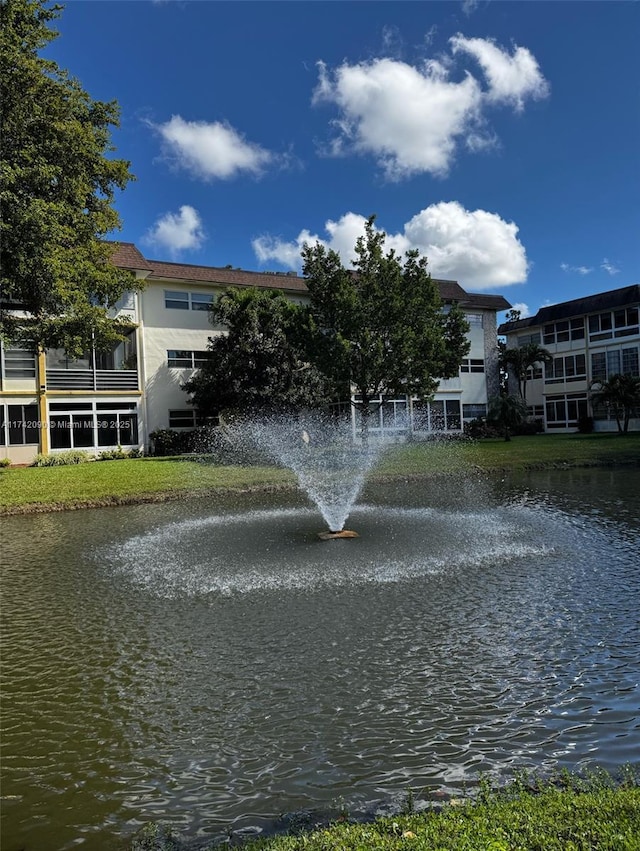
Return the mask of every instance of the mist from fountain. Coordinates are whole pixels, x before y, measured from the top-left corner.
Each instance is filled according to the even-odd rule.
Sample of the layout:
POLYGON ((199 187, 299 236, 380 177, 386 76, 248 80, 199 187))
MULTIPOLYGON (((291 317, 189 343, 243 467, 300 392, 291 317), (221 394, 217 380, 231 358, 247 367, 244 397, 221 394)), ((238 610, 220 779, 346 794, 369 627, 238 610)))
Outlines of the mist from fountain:
POLYGON ((386 447, 385 441, 371 439, 365 447, 354 439, 351 421, 344 417, 336 417, 318 412, 304 412, 297 417, 275 416, 245 420, 232 427, 236 437, 248 438, 259 450, 278 463, 292 470, 300 487, 317 506, 332 533, 343 531, 347 519, 361 491, 368 473, 386 447))

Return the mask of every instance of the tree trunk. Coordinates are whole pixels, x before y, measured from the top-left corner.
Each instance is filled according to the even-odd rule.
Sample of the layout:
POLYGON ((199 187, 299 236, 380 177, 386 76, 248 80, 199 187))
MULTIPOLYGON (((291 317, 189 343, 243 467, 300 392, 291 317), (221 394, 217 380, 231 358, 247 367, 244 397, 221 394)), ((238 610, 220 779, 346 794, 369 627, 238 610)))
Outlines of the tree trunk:
POLYGON ((361 412, 361 439, 363 448, 367 449, 369 444, 369 420, 370 416, 369 401, 368 397, 363 396, 361 404, 362 405, 361 412))

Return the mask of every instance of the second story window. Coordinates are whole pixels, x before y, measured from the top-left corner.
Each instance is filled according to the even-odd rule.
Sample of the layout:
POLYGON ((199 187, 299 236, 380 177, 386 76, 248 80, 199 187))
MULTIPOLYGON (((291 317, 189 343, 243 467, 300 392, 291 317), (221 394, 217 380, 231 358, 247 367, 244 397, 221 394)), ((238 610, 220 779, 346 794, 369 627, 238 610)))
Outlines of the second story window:
POLYGON ((554 358, 552 363, 545 365, 545 384, 577 381, 586 379, 586 358, 584 354, 577 354, 554 358))
POLYGON ((209 351, 175 350, 167 350, 167 364, 169 368, 185 369, 196 369, 201 368, 210 356, 209 351))
POLYGON ((0 370, 5 379, 28 379, 35 378, 36 374, 36 355, 34 350, 25 348, 5 348, 0 350, 0 370))
POLYGON ((209 293, 198 293, 178 291, 164 291, 164 296, 165 308, 183 310, 208 311, 213 304, 214 300, 213 294, 209 293))
POLYGON ((165 291, 165 308, 174 309, 189 310, 189 293, 177 291, 165 291))
POLYGON ((483 359, 477 359, 467 358, 462 361, 460 368, 461 373, 484 373, 485 369, 483 359))
POLYGON ((203 310, 207 311, 213 304, 213 294, 190 293, 191 301, 191 310, 203 310))

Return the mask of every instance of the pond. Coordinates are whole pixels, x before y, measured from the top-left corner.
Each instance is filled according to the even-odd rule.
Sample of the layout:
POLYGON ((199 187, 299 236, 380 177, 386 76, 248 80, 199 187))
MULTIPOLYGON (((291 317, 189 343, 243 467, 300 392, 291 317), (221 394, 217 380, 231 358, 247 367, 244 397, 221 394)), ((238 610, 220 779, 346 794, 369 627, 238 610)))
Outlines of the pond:
POLYGON ((2 519, 3 850, 125 849, 129 835, 148 820, 167 820, 185 837, 225 838, 229 829, 247 834, 271 829, 280 815, 305 809, 362 812, 400 804, 411 787, 421 800, 436 792, 453 794, 477 782, 481 772, 502 779, 515 767, 576 769, 590 764, 614 769, 640 754, 640 469, 539 472, 520 476, 397 483, 367 488, 348 522, 362 537, 321 543, 314 534, 325 526, 299 495, 149 505, 2 519))

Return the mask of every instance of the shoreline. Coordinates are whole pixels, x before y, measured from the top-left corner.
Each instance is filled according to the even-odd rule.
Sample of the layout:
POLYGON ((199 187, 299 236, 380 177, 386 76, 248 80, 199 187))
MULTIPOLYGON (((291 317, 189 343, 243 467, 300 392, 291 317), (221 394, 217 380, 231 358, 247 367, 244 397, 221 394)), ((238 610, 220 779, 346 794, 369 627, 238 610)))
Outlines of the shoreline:
MULTIPOLYGON (((198 497, 217 497, 221 498, 248 494, 293 493, 298 490, 297 482, 275 483, 266 482, 261 484, 238 486, 224 485, 191 489, 171 490, 124 495, 106 496, 94 499, 84 499, 66 502, 37 502, 15 505, 0 506, 0 517, 18 516, 147 504, 160 504, 198 497)), ((528 462, 520 464, 485 467, 475 464, 465 470, 386 473, 373 474, 365 480, 367 484, 459 478, 550 470, 573 470, 578 469, 640 467, 640 459, 624 458, 564 461, 528 462)))

